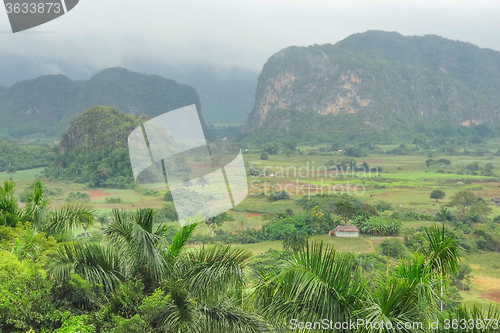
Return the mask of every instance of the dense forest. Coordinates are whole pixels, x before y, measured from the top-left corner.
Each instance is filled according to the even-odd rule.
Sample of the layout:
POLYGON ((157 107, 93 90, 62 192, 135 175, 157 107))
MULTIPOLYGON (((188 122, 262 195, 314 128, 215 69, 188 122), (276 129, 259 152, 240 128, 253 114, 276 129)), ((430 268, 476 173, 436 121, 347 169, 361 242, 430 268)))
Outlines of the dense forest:
POLYGON ((16 142, 0 141, 0 172, 6 171, 9 173, 14 173, 18 170, 23 170, 46 166, 50 164, 56 155, 53 150, 52 146, 48 144, 40 145, 31 144, 31 145, 16 142))

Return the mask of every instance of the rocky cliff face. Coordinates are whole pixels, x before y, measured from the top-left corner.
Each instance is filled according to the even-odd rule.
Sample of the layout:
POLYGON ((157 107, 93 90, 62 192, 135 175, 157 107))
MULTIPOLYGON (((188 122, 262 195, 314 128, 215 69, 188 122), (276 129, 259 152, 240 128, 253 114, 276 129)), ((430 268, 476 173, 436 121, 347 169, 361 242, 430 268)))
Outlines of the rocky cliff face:
POLYGON ((323 115, 356 114, 361 126, 370 126, 382 130, 401 125, 408 126, 435 121, 450 122, 466 126, 498 120, 500 112, 500 52, 482 49, 471 44, 448 40, 437 36, 406 37, 396 33, 371 31, 365 33, 353 35, 334 45, 329 44, 304 47, 289 47, 272 56, 265 65, 259 77, 255 105, 243 129, 243 133, 250 133, 264 125, 276 127, 277 131, 284 131, 294 119, 286 119, 287 111, 311 112, 323 115), (278 120, 269 116, 273 113, 286 115, 278 120), (266 124, 266 119, 275 119, 272 124, 266 124))

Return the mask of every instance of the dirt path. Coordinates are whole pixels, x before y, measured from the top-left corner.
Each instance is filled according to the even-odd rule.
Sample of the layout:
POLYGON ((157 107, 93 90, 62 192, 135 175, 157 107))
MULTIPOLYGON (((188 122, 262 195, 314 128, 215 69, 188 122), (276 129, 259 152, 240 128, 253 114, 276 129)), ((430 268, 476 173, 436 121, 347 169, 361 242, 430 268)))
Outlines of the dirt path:
POLYGON ((500 303, 500 290, 496 291, 494 291, 483 293, 478 297, 482 299, 487 299, 492 301, 500 303))

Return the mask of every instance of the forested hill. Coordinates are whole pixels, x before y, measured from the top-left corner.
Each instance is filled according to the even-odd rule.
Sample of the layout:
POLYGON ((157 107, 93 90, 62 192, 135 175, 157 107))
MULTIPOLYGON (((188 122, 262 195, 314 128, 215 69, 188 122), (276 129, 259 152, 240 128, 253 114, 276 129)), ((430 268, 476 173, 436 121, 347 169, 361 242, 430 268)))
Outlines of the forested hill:
POLYGON ((62 135, 62 139, 58 146, 57 152, 53 163, 43 171, 47 176, 60 179, 68 180, 79 183, 85 183, 91 186, 120 188, 132 183, 133 179, 128 151, 127 138, 131 131, 150 117, 146 116, 137 117, 134 115, 122 114, 112 107, 97 106, 87 110, 72 121, 68 130, 62 135))
POLYGON ((7 89, 6 87, 0 85, 0 103, 2 99, 2 98, 4 94, 7 89))
POLYGON ((175 109, 189 105, 196 104, 201 120, 201 105, 198 94, 194 88, 176 82, 157 75, 144 75, 120 68, 109 68, 98 73, 90 79, 85 81, 73 81, 62 75, 48 75, 14 84, 6 90, 1 99, 2 91, 0 87, 0 118, 10 125, 2 130, 3 135, 14 137, 25 137, 29 136, 57 138, 68 128, 71 120, 88 108, 98 105, 114 106, 119 112, 140 116, 144 114, 153 117, 175 109))
POLYGON ((364 132, 410 131, 418 127, 447 125, 466 126, 498 122, 500 115, 500 52, 480 48, 469 43, 454 41, 432 35, 420 37, 404 36, 394 32, 370 31, 351 36, 333 45, 329 44, 286 48, 269 58, 259 77, 255 105, 243 129, 245 134, 260 129, 254 136, 259 136, 263 133, 268 136, 283 137, 294 131, 294 137, 300 137, 305 133, 342 131, 355 129, 357 133, 364 132))

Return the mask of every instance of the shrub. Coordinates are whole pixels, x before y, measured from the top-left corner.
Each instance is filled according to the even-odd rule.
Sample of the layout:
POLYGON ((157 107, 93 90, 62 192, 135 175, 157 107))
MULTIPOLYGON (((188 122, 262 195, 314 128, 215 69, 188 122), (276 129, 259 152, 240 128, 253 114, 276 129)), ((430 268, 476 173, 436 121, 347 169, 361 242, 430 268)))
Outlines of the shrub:
POLYGON ((367 220, 355 222, 359 229, 361 233, 370 234, 378 236, 391 236, 399 234, 402 229, 402 224, 397 220, 388 219, 383 217, 377 216, 373 216, 367 220))
POLYGON ((71 202, 78 201, 82 201, 89 202, 91 198, 89 194, 80 192, 70 192, 67 198, 66 197, 66 201, 71 202))
POLYGON ((51 301, 52 297, 51 292, 54 284, 53 280, 46 277, 47 273, 43 271, 40 265, 35 264, 30 260, 19 261, 15 254, 5 251, 0 251, 0 289, 2 292, 0 294, 0 325, 4 330, 4 332, 25 332, 27 328, 34 328, 37 332, 41 331, 41 327, 47 328, 47 331, 53 331, 57 326, 57 321, 61 319, 61 313, 57 311, 51 301))
POLYGON ((395 238, 391 238, 384 240, 380 245, 382 253, 383 254, 394 258, 398 258, 402 257, 406 254, 407 250, 406 246, 404 244, 400 239, 395 238))
POLYGON ((262 154, 261 152, 260 159, 263 160, 268 160, 269 158, 269 153, 265 152, 263 152, 262 154))
POLYGON ((168 202, 173 202, 173 198, 171 192, 172 191, 168 191, 164 196, 163 199, 168 202))
POLYGON ((393 208, 391 204, 385 201, 378 201, 377 205, 376 203, 375 206, 376 210, 380 212, 389 211, 393 210, 393 208))
POLYGON ((85 324, 84 321, 83 316, 75 316, 77 317, 72 317, 64 321, 62 327, 54 331, 54 333, 78 333, 76 332, 83 333, 96 333, 95 329, 91 326, 85 324))
POLYGON ((436 199, 436 201, 437 203, 439 199, 443 199, 445 196, 446 195, 445 192, 439 189, 438 189, 431 192, 430 197, 432 199, 436 199))
POLYGON ((268 198, 269 201, 288 200, 290 199, 290 195, 283 189, 279 191, 276 191, 273 189, 270 194, 268 198))
POLYGON ((162 214, 168 219, 172 221, 176 221, 178 220, 178 216, 174 205, 172 204, 167 204, 161 211, 162 214))
POLYGON ((123 199, 119 197, 107 197, 109 198, 105 198, 105 202, 109 204, 123 203, 123 199))
POLYGON ((436 162, 441 163, 446 165, 450 165, 451 163, 451 161, 447 159, 442 158, 440 159, 436 162))

